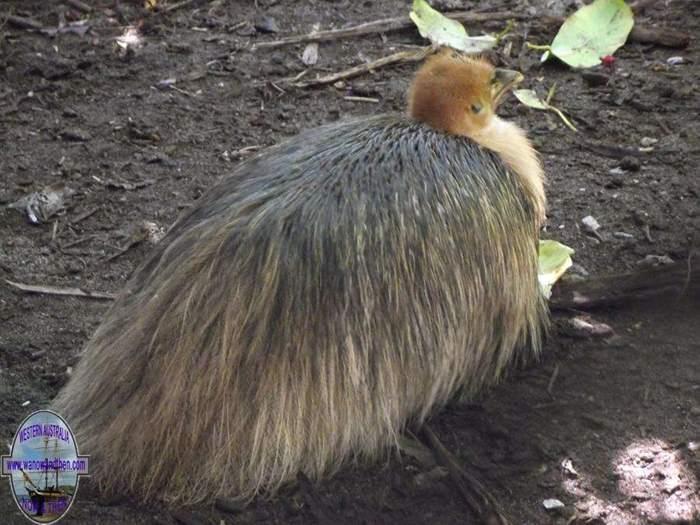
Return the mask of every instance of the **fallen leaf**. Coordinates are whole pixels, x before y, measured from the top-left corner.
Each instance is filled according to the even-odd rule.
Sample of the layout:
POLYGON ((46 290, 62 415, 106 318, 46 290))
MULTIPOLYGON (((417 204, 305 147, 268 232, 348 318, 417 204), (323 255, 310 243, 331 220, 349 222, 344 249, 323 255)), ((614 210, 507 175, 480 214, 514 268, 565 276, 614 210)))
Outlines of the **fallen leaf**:
POLYGON ((462 24, 443 15, 432 7, 424 0, 414 0, 409 16, 416 26, 421 36, 429 40, 434 44, 440 46, 447 46, 466 53, 479 53, 494 47, 497 41, 496 37, 488 36, 470 37, 462 24))
POLYGON ((529 107, 536 109, 545 110, 549 109, 549 106, 542 100, 540 98, 534 90, 526 89, 520 89, 518 90, 514 90, 513 93, 520 102, 529 107))
POLYGON ((520 102, 529 107, 540 110, 547 110, 555 112, 558 115, 565 125, 575 132, 578 130, 575 127, 563 113, 561 110, 545 101, 540 98, 534 90, 526 89, 521 89, 519 90, 514 90, 513 93, 520 102))
POLYGON ((634 25, 633 12, 624 0, 595 0, 592 4, 582 7, 566 19, 550 46, 551 53, 571 67, 581 68, 592 67, 600 64, 602 58, 610 56, 625 43, 634 25))
POLYGON ((539 257, 538 278, 541 289, 546 298, 550 298, 552 287, 556 282, 566 271, 572 264, 571 256, 575 251, 564 244, 551 240, 539 240, 539 257))

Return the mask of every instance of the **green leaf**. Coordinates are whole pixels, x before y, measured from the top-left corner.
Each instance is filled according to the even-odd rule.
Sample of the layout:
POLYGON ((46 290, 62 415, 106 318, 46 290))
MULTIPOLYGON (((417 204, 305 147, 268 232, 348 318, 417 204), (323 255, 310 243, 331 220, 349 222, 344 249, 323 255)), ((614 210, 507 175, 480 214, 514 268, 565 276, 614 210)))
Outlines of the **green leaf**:
POLYGON ((428 4, 426 0, 414 0, 409 16, 416 26, 421 36, 429 40, 434 44, 440 46, 447 46, 468 53, 479 53, 493 47, 497 41, 496 37, 489 36, 469 37, 462 24, 443 15, 428 4))
POLYGON ((571 256, 575 251, 569 247, 554 240, 539 240, 539 260, 538 277, 541 289, 546 298, 550 298, 552 286, 566 271, 572 264, 571 256))
POLYGON ((601 63, 601 58, 612 54, 624 44, 634 24, 633 13, 624 0, 595 0, 592 4, 582 7, 566 19, 551 45, 551 53, 572 67, 582 68, 595 66, 601 63))
POLYGON ((527 106, 535 109, 546 110, 548 109, 548 105, 543 101, 539 97, 534 90, 526 89, 520 89, 518 90, 513 90, 513 93, 520 102, 527 106))
POLYGON ((522 89, 520 90, 514 90, 513 93, 520 102, 529 107, 541 110, 549 110, 554 112, 558 115, 565 125, 575 132, 578 130, 575 127, 565 115, 558 108, 543 100, 538 96, 534 90, 526 89, 522 89))

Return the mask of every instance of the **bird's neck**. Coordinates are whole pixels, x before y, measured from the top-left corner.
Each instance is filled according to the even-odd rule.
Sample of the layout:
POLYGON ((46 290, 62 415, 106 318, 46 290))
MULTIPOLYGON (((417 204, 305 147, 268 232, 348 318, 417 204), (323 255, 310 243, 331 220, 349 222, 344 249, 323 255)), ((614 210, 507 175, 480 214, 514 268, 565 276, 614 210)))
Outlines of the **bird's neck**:
POLYGON ((524 131, 516 125, 494 116, 489 124, 471 137, 478 143, 499 155, 506 164, 519 176, 526 191, 534 203, 535 209, 539 222, 538 226, 541 226, 545 219, 546 205, 546 198, 544 190, 544 173, 537 153, 532 146, 524 131))

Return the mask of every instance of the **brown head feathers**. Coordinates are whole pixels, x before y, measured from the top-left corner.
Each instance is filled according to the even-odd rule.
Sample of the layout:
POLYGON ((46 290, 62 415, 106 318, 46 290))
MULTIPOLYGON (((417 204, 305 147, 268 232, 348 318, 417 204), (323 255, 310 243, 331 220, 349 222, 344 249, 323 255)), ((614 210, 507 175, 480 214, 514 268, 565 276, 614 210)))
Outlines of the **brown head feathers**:
POLYGON ((409 93, 409 113, 411 117, 441 131, 453 134, 472 136, 488 124, 495 114, 496 107, 505 93, 522 79, 522 75, 513 71, 497 69, 484 59, 468 57, 450 49, 445 49, 427 60, 416 74, 409 93))
POLYGON ((544 177, 539 159, 522 129, 513 123, 502 120, 495 114, 495 110, 505 94, 524 78, 519 72, 496 68, 484 59, 469 57, 449 49, 445 49, 428 59, 416 74, 409 91, 408 112, 413 119, 422 122, 435 129, 450 134, 465 136, 497 154, 521 178, 526 190, 535 200, 540 222, 544 221, 546 204, 543 183, 544 177))

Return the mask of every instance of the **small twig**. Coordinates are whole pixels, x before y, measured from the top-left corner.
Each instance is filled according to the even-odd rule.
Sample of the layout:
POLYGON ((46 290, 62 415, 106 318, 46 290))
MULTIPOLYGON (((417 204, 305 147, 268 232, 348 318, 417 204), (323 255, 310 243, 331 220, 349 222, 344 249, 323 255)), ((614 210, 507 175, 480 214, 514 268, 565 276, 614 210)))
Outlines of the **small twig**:
POLYGON ((645 44, 653 44, 671 48, 685 48, 689 45, 690 37, 687 33, 664 28, 657 28, 635 25, 629 36, 629 40, 633 42, 645 44))
POLYGON ((99 208, 101 207, 95 207, 83 213, 75 218, 71 221, 71 224, 76 224, 86 219, 94 214, 101 209, 99 208))
POLYGON ((550 88, 548 92, 547 96, 545 100, 545 103, 549 105, 556 91, 557 84, 556 80, 550 88))
POLYGON ((23 29, 39 30, 45 27, 41 23, 35 20, 28 18, 18 16, 14 15, 8 15, 6 18, 7 23, 16 27, 23 29))
POLYGON ((434 52, 435 47, 429 46, 416 51, 401 51, 373 61, 353 67, 343 71, 308 80, 296 82, 289 82, 296 87, 306 87, 330 84, 366 73, 387 65, 399 63, 407 63, 421 61, 429 54, 434 52))
POLYGON ((376 98, 357 96, 343 96, 344 100, 358 102, 378 103, 381 101, 380 100, 376 98))
POLYGON ((194 97, 197 95, 194 93, 192 93, 177 87, 171 84, 170 89, 174 91, 184 95, 188 97, 194 97))
POLYGON ((58 232, 58 228, 59 222, 57 219, 53 224, 52 231, 51 242, 54 242, 56 238, 58 232))
MULTIPOLYGON (((307 34, 288 37, 273 41, 256 43, 252 49, 270 48, 302 43, 328 41, 362 36, 369 34, 392 32, 415 27, 413 21, 407 16, 394 18, 384 19, 365 23, 351 27, 339 29, 312 32, 307 34)), ((523 18, 527 16, 509 12, 477 13, 470 11, 448 13, 450 18, 462 22, 475 23, 491 21, 498 21, 523 18)))
MULTIPOLYGON (((413 21, 408 17, 398 17, 369 22, 352 27, 332 30, 312 32, 304 35, 297 35, 273 41, 255 43, 251 49, 270 48, 302 43, 328 41, 357 37, 369 34, 384 33, 403 30, 414 27, 413 21)), ((684 48, 688 46, 690 38, 688 34, 668 29, 648 27, 636 24, 627 39, 632 42, 654 44, 674 48, 684 48)), ((475 23, 509 20, 526 20, 534 18, 529 14, 509 12, 475 13, 471 11, 450 13, 449 17, 460 22, 475 23)), ((10 23, 20 28, 38 30, 43 28, 42 24, 31 19, 10 15, 5 19, 10 23)), ((158 11, 167 13, 191 4, 194 0, 184 0, 165 7, 158 11)), ((565 18, 543 15, 540 19, 546 24, 562 24, 565 18)), ((64 0, 68 2, 73 0, 64 0)))
POLYGON ((132 240, 128 242, 126 246, 118 249, 117 253, 105 258, 103 262, 110 262, 120 257, 129 251, 130 249, 139 244, 144 240, 142 239, 135 239, 137 240, 132 240))
POLYGON ((551 46, 547 44, 540 45, 538 44, 534 44, 526 40, 525 44, 527 48, 531 50, 542 51, 551 51, 551 46))
POLYGON ((503 30, 496 35, 496 42, 497 44, 501 42, 503 38, 507 35, 513 30, 515 23, 514 19, 510 18, 512 19, 508 19, 506 26, 503 30))
POLYGON ((657 123, 662 130, 668 135, 674 134, 673 133, 673 132, 665 122, 655 113, 654 114, 654 118, 657 123))
POLYGON ((162 12, 168 13, 187 6, 192 3, 193 3, 194 0, 182 0, 182 1, 172 4, 165 6, 162 10, 162 12))
POLYGON ((499 506, 495 499, 475 476, 466 471, 440 441, 428 425, 423 425, 421 432, 428 442, 439 463, 447 469, 451 477, 465 501, 470 508, 477 516, 478 522, 497 525, 505 525, 509 523, 505 516, 499 511, 499 506))
POLYGON ((79 288, 68 287, 64 288, 45 285, 31 285, 5 280, 7 284, 25 292, 52 295, 83 297, 88 298, 102 300, 114 300, 117 295, 109 293, 89 291, 79 288))
POLYGON ((92 7, 86 4, 80 0, 63 0, 63 4, 64 3, 82 12, 87 13, 92 12, 92 7))
POLYGON ((286 91, 284 90, 280 87, 274 82, 273 83, 271 80, 270 85, 280 93, 282 94, 286 94, 286 91))
POLYGON ((261 145, 250 145, 252 146, 247 146, 234 151, 229 154, 230 157, 235 157, 239 158, 262 149, 265 146, 261 145))
POLYGON ((552 393, 554 385, 559 373, 560 365, 557 363, 555 367, 548 383, 547 389, 547 393, 554 399, 553 393, 552 393))
POLYGON ((556 113, 565 125, 570 129, 575 132, 577 132, 576 128, 564 114, 563 112, 556 107, 548 104, 548 108, 556 113))
POLYGON ((692 269, 692 263, 693 251, 691 250, 688 255, 687 260, 687 273, 686 277, 685 282, 681 291, 681 295, 685 295, 691 283, 692 269))
POLYGON ((95 235, 89 235, 84 237, 83 237, 71 242, 64 245, 59 246, 62 251, 66 250, 88 241, 97 236, 95 235))

